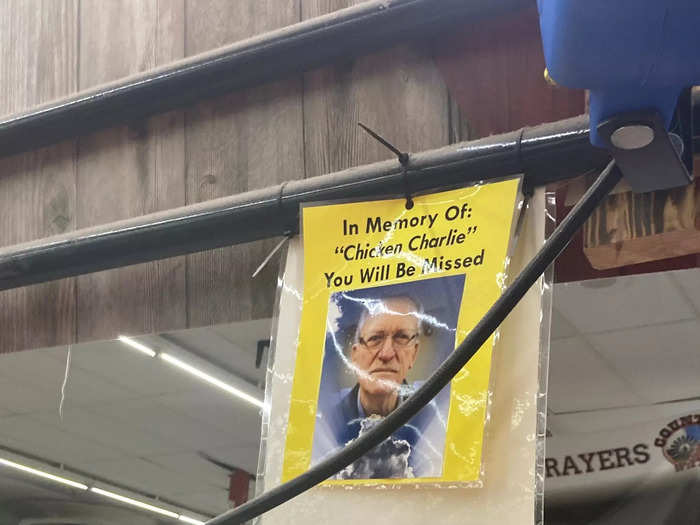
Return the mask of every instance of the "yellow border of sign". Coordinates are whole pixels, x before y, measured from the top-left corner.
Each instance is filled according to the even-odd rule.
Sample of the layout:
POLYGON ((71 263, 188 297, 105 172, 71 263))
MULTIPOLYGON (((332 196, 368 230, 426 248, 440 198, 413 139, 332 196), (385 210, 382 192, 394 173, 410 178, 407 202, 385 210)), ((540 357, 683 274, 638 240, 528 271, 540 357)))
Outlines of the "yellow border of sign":
MULTIPOLYGON (((332 270, 338 275, 356 275, 358 270, 378 263, 372 259, 346 261, 338 252, 338 247, 348 243, 347 224, 365 225, 368 217, 381 217, 390 221, 438 214, 430 228, 361 233, 354 240, 374 246, 378 243, 407 245, 415 234, 444 235, 456 227, 461 231, 467 231, 467 223, 479 226, 463 243, 422 252, 403 252, 386 257, 381 263, 389 262, 419 265, 425 257, 443 256, 447 259, 485 253, 483 264, 478 267, 396 278, 365 285, 361 287, 408 282, 440 276, 465 274, 466 278, 455 341, 461 342, 500 294, 520 183, 520 178, 485 185, 463 188, 414 198, 414 208, 406 211, 404 199, 312 206, 303 208, 304 276, 303 308, 293 383, 282 476, 282 482, 304 473, 310 466, 324 351, 327 309, 331 293, 361 288, 357 285, 328 287, 324 273, 332 270), (456 204, 468 203, 475 218, 464 216, 448 221, 446 208, 456 204)), ((492 336, 452 382, 442 477, 381 480, 337 480, 324 482, 330 485, 408 484, 446 482, 473 482, 480 478, 484 431, 493 344, 492 336)))

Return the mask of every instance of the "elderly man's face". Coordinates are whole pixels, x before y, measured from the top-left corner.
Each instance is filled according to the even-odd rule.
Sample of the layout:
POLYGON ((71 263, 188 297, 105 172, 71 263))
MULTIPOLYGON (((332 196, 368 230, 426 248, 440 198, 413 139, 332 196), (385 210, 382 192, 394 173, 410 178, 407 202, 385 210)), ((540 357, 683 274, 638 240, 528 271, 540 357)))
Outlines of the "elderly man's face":
POLYGON ((351 356, 353 363, 367 374, 361 374, 358 380, 361 389, 370 394, 389 393, 404 381, 408 372, 414 365, 418 349, 418 330, 419 324, 415 305, 408 299, 391 299, 384 302, 384 311, 367 318, 360 330, 359 341, 353 345, 351 356))

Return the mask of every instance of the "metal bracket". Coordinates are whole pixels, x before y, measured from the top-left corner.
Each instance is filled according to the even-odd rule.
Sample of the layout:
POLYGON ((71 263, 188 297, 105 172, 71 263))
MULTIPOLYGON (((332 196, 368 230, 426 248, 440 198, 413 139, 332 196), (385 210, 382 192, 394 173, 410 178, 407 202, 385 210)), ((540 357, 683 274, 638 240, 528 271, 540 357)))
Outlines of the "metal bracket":
POLYGON ((685 186, 692 182, 692 177, 683 161, 684 140, 677 135, 668 133, 661 115, 655 111, 637 111, 639 112, 624 113, 603 121, 598 127, 599 134, 605 141, 614 159, 634 192, 640 193, 685 186))

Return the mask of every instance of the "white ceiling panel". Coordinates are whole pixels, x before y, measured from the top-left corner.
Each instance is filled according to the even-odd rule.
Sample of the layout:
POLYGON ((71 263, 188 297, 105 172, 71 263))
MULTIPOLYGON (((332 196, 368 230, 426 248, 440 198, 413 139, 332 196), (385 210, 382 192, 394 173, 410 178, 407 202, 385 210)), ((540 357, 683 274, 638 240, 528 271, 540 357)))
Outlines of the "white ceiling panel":
POLYGON ((49 411, 53 410, 58 411, 60 396, 59 391, 52 391, 29 384, 23 382, 21 377, 14 379, 9 378, 5 376, 0 376, 0 416, 14 413, 19 414, 40 411, 49 411))
POLYGON ((272 323, 272 319, 255 320, 217 325, 210 327, 210 330, 219 334, 241 348, 254 352, 257 348, 257 341, 271 338, 272 323))
POLYGON ((111 341, 79 345, 74 348, 73 361, 73 366, 89 372, 96 378, 103 378, 141 396, 153 396, 196 388, 202 386, 197 382, 189 378, 185 379, 180 371, 168 365, 161 360, 152 358, 140 353, 118 341, 111 341))
MULTIPOLYGON (((215 514, 228 509, 228 472, 197 455, 199 451, 249 471, 256 471, 261 425, 259 409, 156 358, 149 358, 115 341, 80 344, 72 347, 63 418, 59 418, 58 409, 67 356, 67 347, 39 350, 0 356, 0 443, 27 454, 42 457, 148 493, 158 494, 194 508, 215 514)), ((269 320, 249 325, 244 322, 233 331, 200 329, 183 338, 193 353, 234 370, 242 369, 256 381, 264 377, 264 369, 255 368, 256 340, 269 337, 269 320), (245 334, 245 339, 240 345, 235 342, 236 334, 245 334)), ((155 350, 166 350, 169 343, 164 339, 146 336, 137 338, 153 344, 155 350)))
POLYGON ((57 500, 69 500, 72 494, 70 490, 61 485, 40 479, 12 469, 0 466, 0 503, 10 502, 14 499, 25 498, 27 493, 31 493, 33 498, 38 498, 56 501, 57 500))
POLYGON ((693 304, 697 312, 700 312, 700 268, 691 269, 669 272, 669 275, 679 284, 683 291, 683 292, 693 304))
POLYGON ((700 410, 700 400, 675 403, 666 403, 655 405, 643 405, 625 408, 605 410, 598 410, 565 414, 557 414, 549 415, 547 419, 548 428, 556 429, 559 435, 566 434, 580 434, 600 432, 608 430, 616 431, 624 428, 656 421, 667 417, 669 421, 682 414, 694 413, 700 410))
MULTIPOLYGON (((222 490, 228 487, 229 474, 228 471, 212 463, 194 452, 186 452, 188 453, 173 454, 149 457, 149 460, 170 471, 176 472, 180 475, 186 475, 199 482, 205 482, 211 485, 220 487, 222 490)), ((220 459, 217 455, 213 457, 220 459)))
MULTIPOLYGON (((55 406, 57 406, 66 372, 66 361, 67 351, 65 347, 55 349, 17 352, 0 356, 0 378, 7 378, 39 392, 43 392, 42 396, 47 396, 54 399, 55 406)), ((65 390, 66 402, 81 405, 134 398, 135 394, 110 382, 107 378, 98 377, 75 366, 75 362, 71 361, 65 390)), ((11 403, 7 403, 11 410, 11 403)))
POLYGON ((119 457, 124 454, 111 447, 71 433, 66 432, 52 425, 35 420, 32 416, 20 415, 0 418, 0 444, 51 460, 71 464, 81 460, 88 461, 119 457))
MULTIPOLYGON (((126 458, 121 460, 98 461, 92 462, 88 465, 82 465, 81 468, 89 469, 91 473, 118 483, 127 485, 131 488, 164 497, 174 498, 174 494, 183 493, 192 489, 194 483, 185 476, 180 475, 148 460, 139 458, 126 458)), ((215 486, 200 485, 199 489, 206 490, 220 488, 215 486)))
POLYGON ((224 445, 231 439, 216 427, 204 423, 182 412, 176 411, 155 399, 145 399, 110 405, 104 405, 100 407, 100 412, 105 416, 135 432, 146 432, 165 442, 170 443, 173 448, 196 451, 224 445))
POLYGON ((684 297, 666 274, 655 273, 619 278, 603 279, 581 283, 572 283, 556 285, 554 295, 554 306, 581 332, 587 334, 676 321, 686 320, 695 318, 695 313, 684 297))
POLYGON ((231 445, 258 444, 260 439, 261 425, 260 413, 258 408, 232 396, 214 398, 208 394, 191 392, 161 396, 157 401, 175 410, 214 427, 228 436, 231 445))
POLYGON ((53 384, 58 380, 63 378, 65 371, 65 362, 67 351, 66 346, 48 349, 32 350, 0 354, 0 376, 20 378, 33 384, 53 384))
MULTIPOLYGON (((68 404, 74 403, 79 406, 92 405, 109 402, 127 400, 136 398, 138 394, 116 385, 104 377, 99 377, 92 373, 71 365, 65 389, 65 403, 68 404)), ((62 377, 58 386, 59 392, 63 381, 62 377)))
POLYGON ((149 427, 116 420, 98 409, 94 411, 84 408, 69 407, 64 411, 63 420, 58 419, 57 414, 49 413, 35 414, 33 417, 45 424, 50 425, 67 435, 76 435, 114 449, 116 455, 146 456, 152 454, 174 452, 182 450, 181 446, 164 439, 153 433, 149 427))
MULTIPOLYGON (((567 320, 561 312, 555 308, 552 309, 551 330, 551 339, 560 339, 572 337, 578 335, 576 328, 567 320)), ((554 287, 556 291, 558 288, 554 287)))
POLYGON ((548 407, 553 411, 560 413, 565 412, 624 406, 644 402, 641 398, 632 392, 622 379, 609 368, 604 360, 600 358, 581 337, 555 340, 551 343, 548 407))
POLYGON ((259 445, 258 443, 255 444, 242 446, 230 445, 213 449, 207 451, 212 457, 231 465, 242 469, 250 473, 256 473, 258 467, 259 445))
POLYGON ((185 349, 205 358, 240 377, 245 379, 255 384, 265 380, 265 366, 256 369, 255 365, 258 340, 269 339, 270 325, 270 320, 263 320, 206 328, 194 329, 167 334, 167 339, 185 349))
POLYGON ((700 321, 694 320, 685 322, 639 328, 591 336, 591 340, 599 351, 635 389, 639 395, 650 402, 668 401, 700 396, 700 321))
POLYGON ((228 494, 228 490, 215 489, 204 491, 187 491, 180 493, 173 493, 172 498, 178 501, 204 511, 208 512, 212 515, 216 515, 227 511, 233 505, 229 501, 228 494))

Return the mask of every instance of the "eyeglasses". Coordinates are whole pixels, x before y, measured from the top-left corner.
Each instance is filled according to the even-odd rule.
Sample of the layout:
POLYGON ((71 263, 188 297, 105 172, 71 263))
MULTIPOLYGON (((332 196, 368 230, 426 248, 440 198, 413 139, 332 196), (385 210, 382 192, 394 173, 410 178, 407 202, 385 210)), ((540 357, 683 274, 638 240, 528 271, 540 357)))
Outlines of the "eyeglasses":
POLYGON ((418 333, 411 335, 401 331, 398 331, 393 334, 379 333, 370 335, 367 339, 359 338, 359 342, 363 345, 372 350, 377 349, 383 346, 388 336, 391 336, 394 347, 401 348, 405 347, 412 341, 418 337, 418 333))

